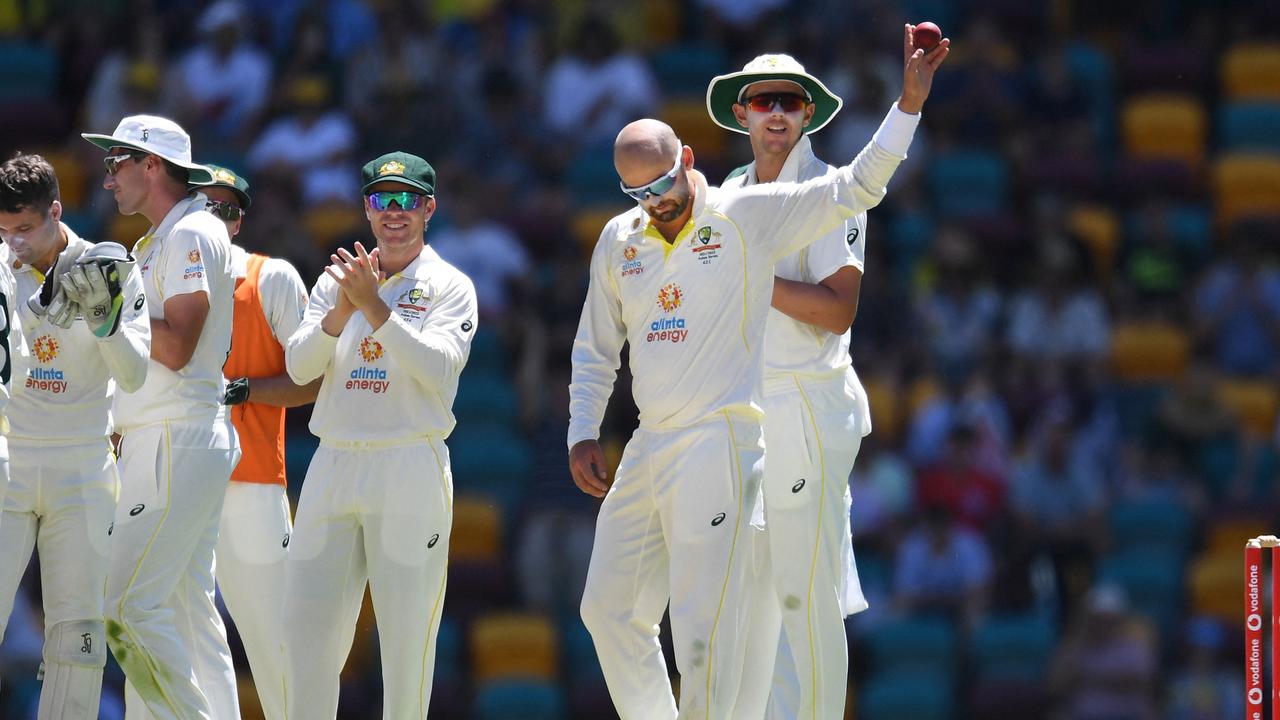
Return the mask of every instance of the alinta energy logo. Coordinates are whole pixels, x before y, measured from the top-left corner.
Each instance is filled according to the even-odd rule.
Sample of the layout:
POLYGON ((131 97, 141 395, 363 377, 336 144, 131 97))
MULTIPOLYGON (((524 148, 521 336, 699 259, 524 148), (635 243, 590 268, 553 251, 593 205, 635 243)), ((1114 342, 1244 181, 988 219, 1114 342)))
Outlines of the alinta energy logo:
POLYGON ((685 318, 671 315, 683 305, 683 294, 679 286, 673 282, 659 289, 657 300, 657 304, 662 310, 665 316, 653 321, 650 326, 650 331, 646 337, 646 343, 663 342, 680 343, 687 339, 688 332, 685 318))
MULTIPOLYGON (((28 371, 28 377, 25 385, 28 389, 44 391, 55 394, 65 393, 68 384, 61 369, 49 367, 31 367, 28 371)), ((42 365, 46 365, 54 360, 59 354, 60 346, 56 339, 49 335, 41 335, 32 343, 32 351, 36 358, 42 365)))
POLYGON ((636 259, 638 252, 634 245, 628 245, 623 252, 624 261, 621 267, 621 277, 636 276, 643 273, 643 266, 642 262, 636 259))
MULTIPOLYGON (((362 366, 352 370, 346 383, 346 389, 372 392, 374 394, 381 394, 386 392, 389 386, 385 368, 362 366)), ((365 363, 373 363, 382 358, 384 351, 380 343, 367 335, 360 343, 358 351, 365 363)))

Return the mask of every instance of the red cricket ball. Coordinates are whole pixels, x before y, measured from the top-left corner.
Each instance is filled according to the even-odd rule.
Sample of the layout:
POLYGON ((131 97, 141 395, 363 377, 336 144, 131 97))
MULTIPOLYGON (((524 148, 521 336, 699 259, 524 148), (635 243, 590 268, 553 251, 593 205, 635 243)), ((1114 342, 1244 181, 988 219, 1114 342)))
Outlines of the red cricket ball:
POLYGON ((942 38, 942 34, 940 29, 935 23, 926 21, 915 25, 913 33, 913 41, 915 46, 928 52, 934 49, 940 42, 942 38))

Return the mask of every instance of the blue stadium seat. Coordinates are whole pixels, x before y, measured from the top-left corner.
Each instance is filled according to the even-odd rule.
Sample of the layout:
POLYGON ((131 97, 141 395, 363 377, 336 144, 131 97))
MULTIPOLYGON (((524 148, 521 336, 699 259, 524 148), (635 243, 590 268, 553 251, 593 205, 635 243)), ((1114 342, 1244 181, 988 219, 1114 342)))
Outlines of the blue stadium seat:
POLYGON ((51 45, 16 43, 0 43, 0 66, 5 70, 0 76, 0 97, 4 103, 11 103, 51 99, 58 86, 58 59, 51 45))
POLYGON ((1121 549, 1120 553, 1103 558, 1099 566, 1097 576, 1099 581, 1113 583, 1123 588, 1128 596, 1129 605, 1133 611, 1150 619, 1160 631, 1162 639, 1166 641, 1172 639, 1176 631, 1183 593, 1184 558, 1180 552, 1160 552, 1154 549, 1148 548, 1130 552, 1121 549))
POLYGON ((515 717, 524 720, 560 720, 565 717, 565 703, 562 690, 558 686, 545 682, 530 680, 497 680, 485 684, 478 688, 475 707, 477 720, 510 720, 515 717))
POLYGON ((453 412, 458 422, 488 421, 507 424, 514 426, 518 417, 518 404, 515 389, 508 375, 467 368, 462 374, 453 407, 453 412))
POLYGON ((618 187, 619 179, 612 161, 612 145, 583 147, 571 160, 566 171, 565 181, 577 207, 594 204, 617 203, 621 199, 625 199, 618 187))
POLYGON ((971 653, 977 679, 988 682, 1019 681, 1034 682, 1044 677, 1055 646, 1056 629, 1051 619, 1038 614, 991 616, 975 632, 971 642, 971 653))
POLYGON ((1218 142, 1221 150, 1233 152, 1265 152, 1280 153, 1280 103, 1272 102, 1240 102, 1227 104, 1221 108, 1218 114, 1218 142))
POLYGON ((886 621, 869 631, 865 640, 871 655, 871 666, 878 671, 888 671, 900 668, 932 668, 949 676, 955 666, 957 647, 956 630, 950 623, 940 618, 926 617, 903 617, 886 621))
POLYGON ((507 423, 479 420, 466 423, 460 423, 447 441, 455 490, 488 494, 497 499, 507 517, 514 517, 527 488, 526 477, 532 462, 532 451, 527 440, 507 423))
POLYGON ((565 664, 568 676, 577 680, 595 678, 603 679, 603 672, 600 666, 592 638, 579 617, 575 616, 562 623, 562 637, 564 645, 565 664))
POLYGON ((858 710, 857 718, 863 720, 949 720, 953 703, 953 690, 950 676, 928 668, 903 668, 892 672, 878 673, 866 682, 857 694, 856 703, 858 710))
POLYGON ((964 218, 998 213, 1005 208, 1008 193, 1009 171, 1007 162, 1000 154, 984 149, 969 149, 936 154, 927 172, 934 207, 940 216, 964 218))
POLYGON ((1115 132, 1114 68, 1108 54, 1096 45, 1078 41, 1067 48, 1067 60, 1072 75, 1083 91, 1089 110, 1094 129, 1104 147, 1114 148, 1115 132))
MULTIPOLYGON (((483 371, 506 374, 505 350, 497 331, 482 322, 473 337, 468 361, 461 380, 466 381, 468 372, 483 371)), ((435 228, 433 219, 433 229, 435 228)))
POLYGON ((457 622, 453 618, 445 617, 441 621, 437 636, 434 675, 433 684, 455 684, 460 682, 463 671, 462 644, 462 634, 457 622))
POLYGON ((649 63, 661 91, 671 96, 688 96, 700 98, 705 96, 709 79, 727 71, 730 66, 728 56, 714 45, 707 43, 677 44, 654 53, 649 63))
POLYGON ((1109 510, 1109 522, 1113 547, 1120 548, 1127 552, 1148 548, 1158 552, 1162 549, 1171 553, 1182 553, 1187 550, 1191 539, 1192 518, 1186 508, 1171 500, 1144 500, 1117 503, 1109 510))

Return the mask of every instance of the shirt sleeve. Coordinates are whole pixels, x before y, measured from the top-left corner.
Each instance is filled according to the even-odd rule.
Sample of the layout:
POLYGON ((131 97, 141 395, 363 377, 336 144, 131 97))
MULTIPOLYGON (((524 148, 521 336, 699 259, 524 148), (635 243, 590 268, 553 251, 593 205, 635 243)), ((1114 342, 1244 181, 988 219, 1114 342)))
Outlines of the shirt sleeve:
POLYGON ((903 113, 895 104, 871 140, 852 162, 825 176, 800 183, 770 183, 752 186, 730 194, 726 203, 727 214, 740 224, 749 242, 766 247, 774 261, 800 250, 854 216, 876 206, 884 198, 887 183, 905 156, 921 116, 903 113))
POLYGON ((155 299, 162 303, 172 297, 199 292, 209 293, 208 273, 206 269, 206 260, 217 256, 213 249, 214 238, 201 229, 192 227, 179 227, 166 238, 160 254, 157 283, 161 298, 155 299))
POLYGON ((606 228, 591 260, 589 288, 571 354, 572 366, 569 407, 570 413, 568 444, 570 449, 579 441, 599 438, 599 430, 616 378, 626 334, 622 316, 621 300, 611 274, 606 237, 612 237, 611 222, 606 228))
POLYGON ((300 326, 306 309, 308 299, 305 286, 298 272, 288 261, 278 258, 269 258, 264 262, 259 275, 259 291, 268 323, 276 340, 283 346, 300 326))
POLYGON ((133 267, 126 278, 123 293, 120 326, 113 335, 97 340, 97 348, 120 391, 134 393, 143 386, 148 370, 151 344, 151 331, 150 318, 140 272, 133 267))
POLYGON ((436 300, 420 331, 413 328, 394 312, 372 336, 385 347, 393 360, 422 386, 434 391, 456 380, 468 358, 477 318, 476 295, 470 279, 460 274, 436 300))
POLYGON ((815 241, 808 249, 808 265, 813 282, 821 282, 844 267, 853 267, 863 272, 865 251, 866 213, 864 212, 847 220, 844 224, 815 241))
POLYGON ((298 328, 289 338, 285 348, 286 371, 297 385, 305 385, 324 374, 332 360, 339 337, 331 336, 322 329, 321 323, 326 314, 333 308, 336 302, 338 287, 334 281, 326 275, 321 275, 310 295, 301 323, 298 328))

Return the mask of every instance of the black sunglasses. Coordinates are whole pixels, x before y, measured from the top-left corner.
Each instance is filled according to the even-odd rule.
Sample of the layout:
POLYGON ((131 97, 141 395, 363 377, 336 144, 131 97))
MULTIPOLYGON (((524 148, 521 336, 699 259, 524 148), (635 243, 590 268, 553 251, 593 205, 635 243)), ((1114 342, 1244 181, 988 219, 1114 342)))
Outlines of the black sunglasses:
POLYGON ((228 202, 212 200, 206 200, 205 209, 213 214, 221 220, 225 222, 234 222, 240 219, 246 214, 245 210, 239 206, 228 202))

